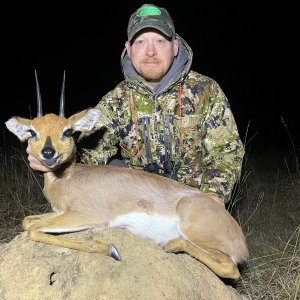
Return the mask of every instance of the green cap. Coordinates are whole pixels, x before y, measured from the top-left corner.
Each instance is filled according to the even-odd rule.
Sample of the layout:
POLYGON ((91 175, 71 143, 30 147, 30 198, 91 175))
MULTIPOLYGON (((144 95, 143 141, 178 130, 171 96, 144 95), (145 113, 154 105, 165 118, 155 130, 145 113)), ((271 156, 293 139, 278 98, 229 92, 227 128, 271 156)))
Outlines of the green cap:
POLYGON ((164 34, 168 37, 171 38, 175 37, 175 27, 172 19, 166 9, 158 7, 154 5, 149 4, 145 4, 139 8, 136 12, 132 14, 129 21, 127 30, 128 40, 131 41, 134 36, 141 30, 147 28, 153 28, 158 30, 164 34))

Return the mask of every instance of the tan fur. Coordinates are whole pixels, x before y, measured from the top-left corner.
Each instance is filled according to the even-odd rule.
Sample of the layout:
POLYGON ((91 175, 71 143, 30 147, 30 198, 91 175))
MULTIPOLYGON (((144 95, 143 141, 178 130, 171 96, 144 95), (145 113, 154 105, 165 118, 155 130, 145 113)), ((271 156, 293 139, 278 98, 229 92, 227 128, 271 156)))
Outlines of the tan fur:
MULTIPOLYGON (((117 250, 111 245, 107 245, 97 241, 71 241, 62 236, 48 234, 52 232, 69 232, 91 228, 97 228, 104 229, 123 222, 132 219, 137 222, 150 219, 147 224, 145 232, 141 229, 141 236, 147 237, 147 229, 154 230, 154 237, 159 239, 160 231, 156 231, 154 223, 158 223, 163 233, 165 223, 169 227, 167 236, 175 235, 169 240, 162 236, 162 246, 167 251, 188 253, 202 262, 218 275, 225 278, 237 279, 240 275, 235 263, 241 263, 247 259, 248 253, 244 235, 239 225, 226 209, 199 190, 166 178, 141 171, 104 165, 86 165, 75 163, 75 145, 72 137, 62 138, 63 129, 70 126, 74 127, 75 122, 85 117, 86 110, 68 119, 51 114, 34 119, 31 124, 39 138, 32 138, 32 150, 37 157, 42 160, 47 137, 59 158, 53 166, 53 172, 45 173, 44 192, 53 209, 53 213, 42 215, 25 217, 23 225, 28 232, 31 239, 41 242, 91 252, 110 254, 113 249, 118 259, 117 250)), ((29 122, 19 118, 12 118, 7 123, 7 127, 21 139, 26 133, 16 134, 16 127, 29 122)), ((139 223, 132 232, 140 231, 139 223)))

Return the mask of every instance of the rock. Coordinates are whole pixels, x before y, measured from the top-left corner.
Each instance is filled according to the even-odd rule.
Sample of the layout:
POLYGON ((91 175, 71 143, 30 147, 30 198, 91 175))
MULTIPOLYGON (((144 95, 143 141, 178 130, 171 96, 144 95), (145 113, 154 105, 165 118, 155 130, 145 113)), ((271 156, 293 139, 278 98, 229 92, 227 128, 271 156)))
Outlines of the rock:
POLYGON ((140 299, 145 300, 175 299, 236 300, 246 298, 238 294, 234 288, 228 286, 203 264, 186 254, 179 254, 167 253, 151 241, 142 239, 123 229, 110 229, 99 233, 89 231, 69 234, 68 237, 78 239, 98 239, 115 245, 120 252, 122 260, 117 261, 110 257, 95 253, 88 253, 54 246, 32 241, 28 237, 26 232, 19 235, 13 240, 6 244, 2 244, 0 248, 0 300, 18 299, 23 300, 59 299, 67 300, 71 299, 106 300, 140 299))

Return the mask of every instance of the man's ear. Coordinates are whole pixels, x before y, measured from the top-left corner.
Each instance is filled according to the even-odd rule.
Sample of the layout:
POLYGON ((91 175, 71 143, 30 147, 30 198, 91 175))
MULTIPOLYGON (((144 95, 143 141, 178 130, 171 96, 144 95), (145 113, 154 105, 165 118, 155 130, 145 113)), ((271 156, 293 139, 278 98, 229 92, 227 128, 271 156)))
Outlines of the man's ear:
POLYGON ((126 47, 128 57, 130 58, 131 52, 131 45, 129 41, 126 41, 125 45, 125 49, 126 47))
POLYGON ((178 39, 174 39, 173 41, 173 45, 174 57, 176 57, 178 55, 179 51, 179 40, 178 39))

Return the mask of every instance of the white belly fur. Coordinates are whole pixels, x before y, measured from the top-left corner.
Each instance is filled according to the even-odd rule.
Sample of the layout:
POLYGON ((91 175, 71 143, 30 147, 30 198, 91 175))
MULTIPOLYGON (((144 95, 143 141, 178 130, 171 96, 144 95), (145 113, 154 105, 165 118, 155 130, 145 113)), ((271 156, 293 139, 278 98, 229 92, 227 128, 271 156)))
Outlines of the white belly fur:
POLYGON ((171 217, 159 215, 151 215, 144 213, 128 213, 130 214, 122 215, 117 217, 109 223, 108 227, 124 227, 131 232, 143 238, 149 239, 155 241, 158 245, 162 246, 168 241, 179 237, 179 231, 178 227, 179 217, 171 217))

